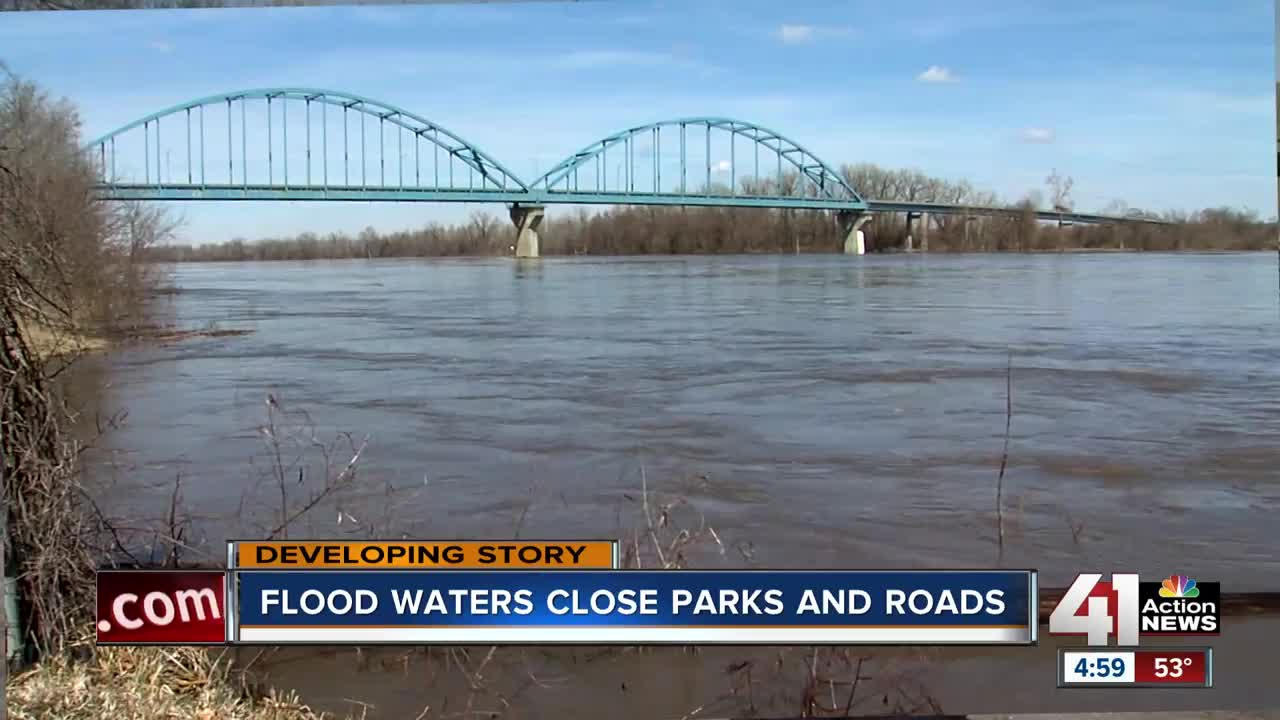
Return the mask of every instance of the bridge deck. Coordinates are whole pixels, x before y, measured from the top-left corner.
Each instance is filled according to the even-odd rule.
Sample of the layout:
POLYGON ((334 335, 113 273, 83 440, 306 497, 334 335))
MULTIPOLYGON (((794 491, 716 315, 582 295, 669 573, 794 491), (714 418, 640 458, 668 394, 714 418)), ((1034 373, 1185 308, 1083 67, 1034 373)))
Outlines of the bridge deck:
MULTIPOLYGON (((973 206, 937 203, 867 200, 868 211, 875 212, 930 213, 934 214, 957 215, 1001 216, 1018 217, 1024 214, 1025 210, 1016 207, 973 206)), ((1122 222, 1132 222, 1156 224, 1168 224, 1163 220, 1152 218, 1111 216, 1099 214, 1072 212, 1062 212, 1051 210, 1035 210, 1036 219, 1076 224, 1104 224, 1122 222)))
MULTIPOLYGON (((872 200, 863 202, 822 198, 743 195, 623 192, 616 193, 486 189, 457 190, 422 187, 376 187, 354 186, 302 187, 249 184, 166 184, 162 185, 146 184, 102 184, 96 187, 103 198, 115 200, 204 201, 331 201, 370 202, 461 202, 536 205, 565 204, 768 208, 885 213, 925 213, 959 215, 1019 217, 1025 212, 1019 208, 872 200)), ((1101 224, 1121 222, 1144 222, 1162 224, 1160 220, 1118 217, 1096 214, 1039 210, 1034 213, 1038 219, 1078 224, 1101 224)))

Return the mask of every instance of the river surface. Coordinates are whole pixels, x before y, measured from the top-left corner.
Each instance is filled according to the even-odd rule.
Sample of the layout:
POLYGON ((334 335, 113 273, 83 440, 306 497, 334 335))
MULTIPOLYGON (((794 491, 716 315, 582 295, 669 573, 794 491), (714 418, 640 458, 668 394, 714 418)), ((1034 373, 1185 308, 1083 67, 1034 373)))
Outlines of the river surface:
MULTIPOLYGON (((311 514, 295 535, 404 534, 419 537, 633 537, 642 487, 677 505, 677 522, 714 527, 717 540, 689 549, 698 565, 879 568, 1036 567, 1045 586, 1065 586, 1077 571, 1183 574, 1222 581, 1226 592, 1280 588, 1280 314, 1274 253, 912 256, 729 256, 673 258, 408 260, 177 266, 169 309, 180 326, 250 330, 249 334, 127 348, 104 359, 111 382, 102 410, 129 414, 96 455, 106 503, 120 515, 163 515, 178 475, 196 544, 258 533, 279 523, 279 505, 302 503, 323 474, 321 447, 345 432, 369 440, 360 460, 360 486, 311 514), (288 480, 282 502, 272 446, 263 435, 269 393, 287 414, 273 410, 288 480), (1004 550, 998 557, 997 482, 1009 425, 1003 486, 1004 550)), ((335 473, 352 455, 343 444, 329 454, 335 473)))

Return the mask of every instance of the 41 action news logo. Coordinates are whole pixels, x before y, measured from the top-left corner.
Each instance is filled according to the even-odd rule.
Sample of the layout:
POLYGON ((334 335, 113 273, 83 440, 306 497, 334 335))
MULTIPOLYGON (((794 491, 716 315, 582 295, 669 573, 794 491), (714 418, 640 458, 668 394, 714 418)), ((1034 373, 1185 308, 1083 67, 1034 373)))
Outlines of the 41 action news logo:
POLYGON ((1115 636, 1119 646, 1136 646, 1140 635, 1218 635, 1220 627, 1221 590, 1219 582, 1199 582, 1185 575, 1172 575, 1160 582, 1140 582, 1138 574, 1113 574, 1110 581, 1103 581, 1101 574, 1079 574, 1050 614, 1048 631, 1052 635, 1085 635, 1089 645, 1106 645, 1109 636, 1115 636))

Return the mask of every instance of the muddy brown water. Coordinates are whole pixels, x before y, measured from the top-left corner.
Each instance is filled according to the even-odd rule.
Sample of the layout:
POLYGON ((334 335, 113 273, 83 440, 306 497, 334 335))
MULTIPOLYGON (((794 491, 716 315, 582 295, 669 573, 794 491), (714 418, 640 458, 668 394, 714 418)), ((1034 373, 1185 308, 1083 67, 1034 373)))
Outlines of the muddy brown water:
MULTIPOLYGON (((1007 381, 1014 391, 1005 494, 1006 566, 1039 568, 1044 586, 1064 586, 1077 571, 1178 573, 1223 581, 1224 591, 1280 590, 1280 543, 1273 518, 1280 499, 1280 330, 1276 256, 1256 254, 824 257, 819 256, 397 261, 181 265, 174 273, 182 292, 162 301, 181 326, 250 329, 251 334, 128 347, 97 362, 110 383, 99 412, 129 411, 93 457, 105 506, 140 523, 165 513, 178 475, 195 545, 213 549, 226 537, 251 535, 278 520, 279 491, 269 480, 273 460, 262 434, 268 392, 291 414, 277 417, 286 465, 301 457, 307 484, 321 474, 324 453, 306 440, 368 435, 359 490, 315 511, 295 534, 431 537, 626 537, 637 522, 641 470, 661 498, 686 500, 680 523, 705 518, 723 542, 692 549, 695 564, 717 567, 984 567, 997 563, 994 485, 1004 443, 1007 381)), ((1257 618, 1227 624, 1219 644, 1218 691, 1052 691, 1052 641, 1037 649, 874 650, 857 710, 877 713, 931 695, 948 713, 1280 706, 1280 681, 1263 659, 1280 638, 1276 622, 1257 618), (906 700, 870 686, 921 687, 906 700)), ((514 697, 504 712, 534 716, 591 707, 629 718, 740 713, 745 707, 795 713, 803 679, 801 651, 764 651, 720 648, 691 654, 677 650, 625 651, 587 660, 590 651, 501 651, 482 670, 488 684, 514 697), (752 661, 752 694, 709 703, 742 681, 724 669, 752 661)), ((446 714, 466 708, 458 659, 447 654, 294 650, 254 664, 330 710, 368 701, 377 717, 413 717, 432 701, 446 714)), ((334 446, 329 461, 344 463, 350 448, 334 446)))

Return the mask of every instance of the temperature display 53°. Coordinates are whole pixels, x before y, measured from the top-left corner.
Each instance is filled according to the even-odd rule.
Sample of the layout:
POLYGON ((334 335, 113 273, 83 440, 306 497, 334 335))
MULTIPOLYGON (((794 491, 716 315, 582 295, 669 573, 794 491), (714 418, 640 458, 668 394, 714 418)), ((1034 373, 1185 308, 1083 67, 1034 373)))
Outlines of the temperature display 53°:
POLYGON ((1212 648, 1174 649, 1145 649, 1118 647, 1103 649, 1077 649, 1063 648, 1059 650, 1059 687, 1212 687, 1212 648))

